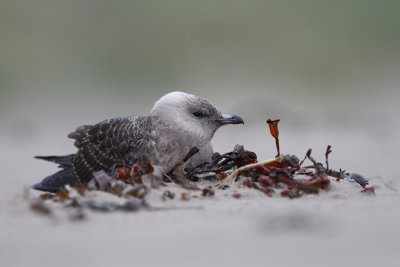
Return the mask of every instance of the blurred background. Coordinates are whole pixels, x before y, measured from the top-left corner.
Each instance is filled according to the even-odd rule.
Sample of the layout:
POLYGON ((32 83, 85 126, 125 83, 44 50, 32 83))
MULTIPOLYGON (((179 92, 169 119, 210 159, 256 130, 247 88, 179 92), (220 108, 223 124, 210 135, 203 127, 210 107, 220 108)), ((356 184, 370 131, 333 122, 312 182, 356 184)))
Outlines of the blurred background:
POLYGON ((279 126, 282 153, 296 154, 300 159, 310 147, 316 159, 323 161, 326 145, 332 145, 330 167, 360 173, 369 178, 380 176, 388 183, 398 188, 400 176, 396 167, 399 163, 400 133, 400 1, 353 0, 349 1, 296 0, 262 1, 206 0, 200 1, 0 0, 0 163, 1 167, 0 218, 0 266, 11 266, 69 266, 96 262, 96 266, 108 266, 125 260, 125 264, 146 259, 161 265, 178 261, 177 266, 211 266, 198 263, 210 259, 217 266, 244 266, 250 262, 283 266, 282 260, 301 266, 299 260, 311 256, 304 266, 397 266, 400 235, 398 228, 399 214, 397 193, 381 186, 375 197, 364 197, 357 187, 343 186, 357 193, 338 190, 334 197, 327 194, 298 200, 258 197, 238 200, 230 198, 204 200, 205 209, 134 213, 92 214, 84 223, 78 223, 35 216, 21 196, 24 188, 57 170, 56 165, 34 159, 33 155, 61 155, 75 152, 73 141, 65 137, 79 125, 95 123, 114 116, 146 115, 156 100, 167 92, 179 90, 205 97, 218 106, 223 113, 240 115, 245 121, 245 125, 226 126, 217 132, 213 141, 215 150, 221 152, 230 151, 236 143, 256 152, 260 160, 276 156, 275 144, 265 123, 266 119, 281 119, 279 126), (346 260, 348 265, 337 263, 346 260), (189 258, 193 264, 184 261, 189 258))
POLYGON ((237 114, 245 118, 245 126, 228 126, 217 132, 214 141, 215 151, 226 152, 238 143, 257 153, 261 160, 275 156, 274 142, 265 124, 267 118, 280 119, 281 144, 282 152, 296 154, 301 158, 308 148, 314 148, 314 155, 321 158, 328 144, 332 145, 331 163, 333 167, 360 172, 367 176, 380 175, 399 178, 393 167, 398 161, 399 136, 400 28, 400 1, 394 1, 120 1, 91 0, 79 1, 12 1, 2 0, 0 6, 0 125, 1 164, 16 168, 21 162, 31 170, 29 175, 17 175, 10 183, 19 186, 37 181, 57 168, 50 164, 32 159, 37 154, 66 154, 76 150, 66 135, 81 124, 95 123, 109 117, 148 113, 154 102, 167 92, 178 90, 202 96, 214 102, 224 113, 237 114))

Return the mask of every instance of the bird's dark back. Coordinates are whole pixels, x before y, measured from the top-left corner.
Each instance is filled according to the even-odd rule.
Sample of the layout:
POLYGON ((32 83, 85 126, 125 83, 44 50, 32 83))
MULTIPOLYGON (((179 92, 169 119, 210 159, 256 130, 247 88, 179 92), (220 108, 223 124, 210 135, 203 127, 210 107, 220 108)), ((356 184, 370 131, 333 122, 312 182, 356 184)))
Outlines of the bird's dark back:
POLYGON ((73 158, 74 169, 77 176, 82 183, 89 181, 93 176, 93 172, 101 170, 110 171, 115 164, 121 164, 123 160, 128 165, 135 163, 147 163, 149 160, 148 156, 150 148, 150 134, 152 129, 151 120, 147 117, 141 117, 132 116, 128 117, 111 118, 94 125, 85 125, 76 129, 69 137, 75 139, 75 144, 79 150, 73 158))

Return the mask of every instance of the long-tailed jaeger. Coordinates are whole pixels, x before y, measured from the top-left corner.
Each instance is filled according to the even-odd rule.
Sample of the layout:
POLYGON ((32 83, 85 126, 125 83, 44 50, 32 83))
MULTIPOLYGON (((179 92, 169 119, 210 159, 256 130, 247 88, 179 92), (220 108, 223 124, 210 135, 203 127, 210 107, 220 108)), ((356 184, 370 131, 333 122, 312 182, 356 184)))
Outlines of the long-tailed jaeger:
POLYGON ((93 125, 84 125, 79 127, 67 136, 73 139, 78 150, 75 154, 63 156, 36 157, 57 163, 64 169, 45 178, 42 182, 36 184, 31 187, 38 190, 53 192, 57 191, 67 184, 86 183, 93 177, 93 173, 100 170, 110 171, 115 165, 124 161, 128 167, 135 163, 140 164, 149 163, 159 168, 164 174, 172 169, 177 162, 182 160, 194 145, 199 148, 199 152, 189 159, 189 163, 195 165, 212 160, 213 149, 210 141, 217 129, 226 124, 238 124, 243 123, 242 118, 223 114, 212 104, 204 98, 181 92, 172 92, 165 95, 155 103, 148 116, 132 116, 111 118, 93 125))

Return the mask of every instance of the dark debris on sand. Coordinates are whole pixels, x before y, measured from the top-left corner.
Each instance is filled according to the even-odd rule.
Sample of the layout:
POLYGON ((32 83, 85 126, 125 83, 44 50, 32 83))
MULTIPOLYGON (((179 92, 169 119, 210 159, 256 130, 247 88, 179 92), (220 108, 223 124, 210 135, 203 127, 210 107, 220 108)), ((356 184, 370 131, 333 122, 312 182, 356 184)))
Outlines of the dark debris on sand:
MULTIPOLYGON (((191 199, 190 191, 199 192, 199 196, 205 198, 213 197, 216 190, 223 190, 229 188, 235 183, 239 185, 259 191, 270 197, 276 195, 293 199, 298 198, 306 194, 317 194, 322 190, 329 190, 331 180, 351 179, 357 183, 363 188, 362 192, 366 194, 374 194, 373 188, 367 188, 368 182, 363 176, 354 173, 350 175, 343 170, 336 171, 329 168, 328 158, 332 151, 331 146, 327 146, 324 165, 313 158, 309 149, 301 161, 294 155, 281 155, 279 145, 279 133, 278 126, 279 120, 267 120, 270 132, 275 140, 277 151, 275 158, 262 162, 258 162, 256 153, 245 149, 240 145, 236 145, 232 151, 223 154, 214 153, 210 162, 206 162, 197 166, 186 166, 185 162, 200 150, 194 146, 181 161, 176 163, 175 167, 164 175, 162 179, 153 175, 154 169, 151 164, 140 166, 136 164, 129 166, 123 165, 114 167, 112 172, 99 171, 94 173, 92 179, 86 184, 78 184, 74 186, 67 186, 56 193, 45 193, 30 202, 30 208, 35 212, 40 214, 51 215, 52 211, 44 202, 51 201, 65 203, 66 208, 74 208, 78 211, 71 219, 81 220, 85 218, 83 210, 87 209, 105 213, 118 211, 133 212, 140 210, 159 210, 164 208, 154 208, 146 202, 146 197, 150 191, 150 187, 166 187, 161 197, 165 201, 174 199, 176 194, 168 186, 173 183, 188 191, 179 194, 177 198, 186 201, 191 199), (102 191, 119 197, 126 200, 120 203, 105 202, 85 199, 85 194, 90 191, 102 191), (310 162, 310 166, 303 166, 306 159, 310 162), (201 183, 203 181, 209 182, 207 186, 201 183), (151 181, 151 183, 145 183, 144 180, 151 181)), ((242 194, 236 191, 230 194, 232 198, 241 198, 242 194)))

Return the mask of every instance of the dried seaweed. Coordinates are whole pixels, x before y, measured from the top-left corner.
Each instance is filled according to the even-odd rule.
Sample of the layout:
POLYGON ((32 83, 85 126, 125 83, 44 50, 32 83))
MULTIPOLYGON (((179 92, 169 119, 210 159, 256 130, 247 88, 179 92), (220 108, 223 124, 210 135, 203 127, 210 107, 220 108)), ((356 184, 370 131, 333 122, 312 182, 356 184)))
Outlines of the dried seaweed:
MULTIPOLYGON (((280 120, 267 120, 267 121, 270 132, 275 141, 277 154, 273 159, 258 162, 256 153, 245 149, 242 145, 235 145, 232 151, 222 154, 215 152, 210 161, 196 166, 192 166, 186 163, 192 156, 199 152, 199 148, 193 147, 182 160, 176 163, 173 169, 164 174, 163 180, 155 175, 155 169, 151 164, 126 166, 124 161, 118 166, 114 166, 110 172, 100 171, 93 173, 93 178, 86 184, 79 184, 74 187, 68 186, 54 194, 43 194, 30 204, 31 209, 37 213, 50 215, 51 211, 44 203, 51 200, 56 202, 65 203, 65 207, 75 208, 76 212, 71 216, 71 220, 81 220, 86 218, 83 209, 105 212, 123 211, 130 212, 142 209, 151 210, 159 210, 164 208, 152 208, 146 201, 146 197, 150 191, 150 187, 157 188, 161 185, 166 186, 173 183, 185 190, 200 191, 202 197, 211 197, 215 195, 217 190, 224 190, 235 184, 239 187, 244 186, 261 192, 268 197, 277 196, 287 197, 293 199, 298 198, 306 194, 317 194, 324 190, 329 190, 330 182, 330 176, 339 180, 348 178, 356 182, 363 188, 362 193, 369 194, 374 194, 374 188, 367 188, 368 180, 356 173, 349 174, 342 170, 336 171, 330 168, 328 159, 332 151, 332 146, 328 145, 325 152, 325 166, 312 157, 310 148, 301 161, 294 155, 281 155, 279 143, 279 133, 278 124, 280 120), (102 191, 125 199, 124 203, 105 202, 85 199, 85 194, 89 191, 102 191), (303 164, 307 160, 312 164, 303 168, 303 164), (205 186, 198 181, 205 181, 209 184, 205 186), (151 181, 151 186, 145 181, 151 181)), ((161 197, 164 201, 168 199, 175 199, 175 194, 170 187, 162 193, 161 197)), ((191 196, 189 192, 180 192, 180 199, 184 201, 200 197, 195 194, 191 196)), ((241 198, 242 194, 236 191, 230 195, 234 198, 241 198)))
MULTIPOLYGON (((220 189, 243 179, 242 185, 255 189, 262 192, 268 196, 272 196, 277 190, 280 191, 282 196, 286 196, 292 198, 296 198, 306 194, 317 194, 322 190, 328 190, 330 183, 329 175, 338 179, 348 178, 348 174, 341 170, 337 171, 330 169, 328 158, 332 150, 330 145, 328 145, 325 154, 325 159, 326 169, 322 163, 318 162, 311 156, 312 150, 309 149, 301 162, 295 155, 286 155, 280 156, 279 143, 279 135, 278 124, 279 120, 267 120, 271 135, 275 139, 277 148, 277 156, 273 159, 261 162, 256 161, 257 157, 254 152, 247 152, 246 155, 252 155, 253 162, 242 165, 231 165, 231 171, 229 175, 225 174, 227 170, 220 169, 221 165, 227 164, 227 159, 222 163, 216 164, 215 161, 224 157, 232 160, 232 154, 235 155, 235 162, 239 162, 238 158, 244 156, 239 152, 244 151, 244 148, 237 145, 232 152, 227 153, 213 157, 213 163, 207 166, 205 165, 200 166, 200 170, 190 170, 187 172, 193 175, 206 171, 215 173, 214 177, 219 178, 220 182, 215 185, 220 189), (307 158, 313 164, 306 167, 301 166, 307 158)), ((359 184, 363 184, 361 180, 359 184)))
POLYGON ((325 153, 326 165, 326 169, 329 170, 329 164, 328 159, 329 155, 332 151, 331 149, 331 145, 328 145, 325 153))
POLYGON ((199 165, 192 168, 186 168, 185 170, 187 178, 193 181, 197 181, 201 178, 205 178, 209 180, 215 180, 217 175, 219 179, 224 179, 228 176, 225 172, 233 169, 238 168, 257 162, 257 156, 254 152, 243 149, 245 148, 241 145, 235 145, 233 151, 222 154, 216 153, 215 152, 210 163, 207 162, 199 165))
POLYGON ((269 118, 266 122, 268 123, 269 129, 271 134, 274 138, 276 142, 277 153, 276 157, 279 157, 280 155, 279 139, 279 135, 278 124, 280 120, 270 120, 269 118))

